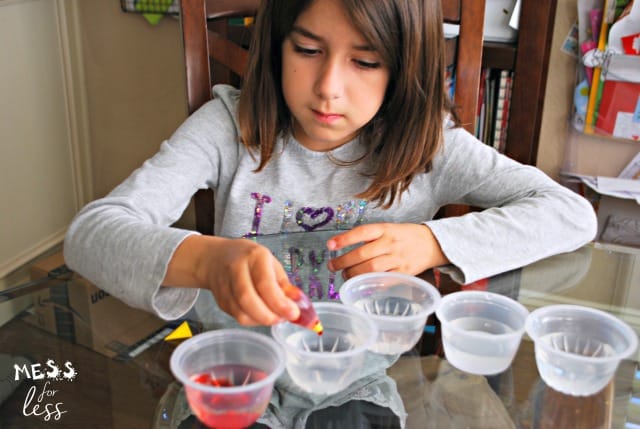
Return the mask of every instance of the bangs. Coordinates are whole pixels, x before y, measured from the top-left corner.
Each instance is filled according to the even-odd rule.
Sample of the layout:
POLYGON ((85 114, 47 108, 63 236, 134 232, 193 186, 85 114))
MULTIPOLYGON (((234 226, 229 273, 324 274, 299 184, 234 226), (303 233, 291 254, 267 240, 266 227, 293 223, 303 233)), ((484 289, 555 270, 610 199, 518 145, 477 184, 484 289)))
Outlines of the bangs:
POLYGON ((399 55, 398 54, 401 50, 403 42, 399 16, 395 0, 357 1, 359 0, 341 0, 355 28, 359 31, 370 46, 378 53, 385 64, 393 74, 399 70, 400 66, 398 62, 399 55))

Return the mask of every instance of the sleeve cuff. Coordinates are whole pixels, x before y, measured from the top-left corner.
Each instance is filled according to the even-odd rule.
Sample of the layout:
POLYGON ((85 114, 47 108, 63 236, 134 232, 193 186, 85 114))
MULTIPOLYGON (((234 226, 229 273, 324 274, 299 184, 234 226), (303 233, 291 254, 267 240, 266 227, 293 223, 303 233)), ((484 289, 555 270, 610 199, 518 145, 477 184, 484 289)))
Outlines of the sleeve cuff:
POLYGON ((200 289, 191 288, 159 287, 152 297, 152 307, 157 316, 165 320, 174 320, 183 317, 194 305, 200 293, 200 289))

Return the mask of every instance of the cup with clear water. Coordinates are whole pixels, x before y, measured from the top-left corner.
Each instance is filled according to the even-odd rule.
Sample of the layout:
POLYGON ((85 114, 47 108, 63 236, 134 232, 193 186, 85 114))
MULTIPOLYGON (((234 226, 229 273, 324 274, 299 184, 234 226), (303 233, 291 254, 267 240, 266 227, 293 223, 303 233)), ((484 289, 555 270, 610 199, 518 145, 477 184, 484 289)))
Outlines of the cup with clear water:
POLYGON ((282 322, 271 327, 272 337, 284 348, 287 372, 292 380, 304 391, 320 395, 328 395, 341 391, 361 376, 367 351, 376 339, 377 329, 372 320, 362 311, 339 303, 319 302, 313 304, 324 329, 321 335, 311 330, 289 322, 282 322))
POLYGON ((524 330, 525 322, 529 312, 522 304, 504 295, 483 291, 461 291, 445 295, 436 310, 436 315, 441 324, 443 345, 446 358, 451 365, 465 372, 482 375, 492 375, 505 371, 510 365, 519 347, 524 330))
POLYGON ((343 284, 340 289, 340 298, 345 305, 364 310, 376 324, 379 332, 377 339, 371 348, 373 352, 390 355, 402 353, 412 348, 419 340, 423 332, 428 316, 433 313, 441 298, 439 291, 431 284, 417 277, 399 273, 381 272, 373 272, 352 277, 343 284))
POLYGON ((542 380, 553 389, 572 396, 589 396, 602 390, 612 379, 621 360, 636 352, 638 341, 635 331, 619 318, 600 310, 576 305, 551 305, 533 310, 526 322, 526 332, 534 342, 536 363, 542 380))

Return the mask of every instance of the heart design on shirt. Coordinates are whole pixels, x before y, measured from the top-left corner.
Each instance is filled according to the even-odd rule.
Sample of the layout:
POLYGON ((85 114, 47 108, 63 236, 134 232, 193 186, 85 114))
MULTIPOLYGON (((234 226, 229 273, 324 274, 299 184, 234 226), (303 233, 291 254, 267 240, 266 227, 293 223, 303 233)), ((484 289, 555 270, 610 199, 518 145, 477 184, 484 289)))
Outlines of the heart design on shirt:
POLYGON ((331 221, 334 216, 334 210, 330 207, 324 207, 316 209, 311 207, 303 207, 296 212, 296 223, 302 227, 306 231, 310 232, 325 225, 331 221))

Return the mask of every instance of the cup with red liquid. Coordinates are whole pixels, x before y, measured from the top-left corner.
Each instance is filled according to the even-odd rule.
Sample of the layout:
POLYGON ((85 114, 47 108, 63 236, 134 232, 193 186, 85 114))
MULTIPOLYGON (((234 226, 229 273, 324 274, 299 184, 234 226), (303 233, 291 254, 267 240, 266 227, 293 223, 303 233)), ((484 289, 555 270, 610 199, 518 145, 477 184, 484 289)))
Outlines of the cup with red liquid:
POLYGON ((251 425, 264 413, 270 400, 275 380, 283 373, 285 366, 285 358, 282 349, 273 339, 261 334, 241 329, 223 329, 199 334, 185 341, 176 348, 170 359, 170 367, 175 377, 183 384, 189 405, 193 413, 202 423, 211 428, 228 429, 245 428, 251 425))

